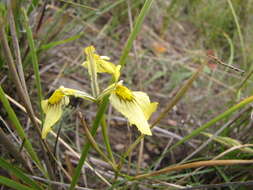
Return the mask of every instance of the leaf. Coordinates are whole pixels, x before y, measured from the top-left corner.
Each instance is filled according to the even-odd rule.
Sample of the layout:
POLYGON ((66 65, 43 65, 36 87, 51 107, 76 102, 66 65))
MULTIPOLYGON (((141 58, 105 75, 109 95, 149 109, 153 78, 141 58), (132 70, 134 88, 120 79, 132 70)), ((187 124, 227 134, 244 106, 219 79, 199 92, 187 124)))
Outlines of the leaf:
POLYGON ((8 187, 18 190, 34 190, 34 189, 21 184, 14 181, 8 178, 1 176, 0 177, 0 184, 2 184, 8 187))
MULTIPOLYGON (((213 138, 215 141, 225 146, 229 147, 238 146, 242 145, 241 142, 235 139, 228 137, 217 136, 213 138)), ((240 150, 247 153, 253 153, 253 149, 249 148, 242 148, 238 149, 240 150)), ((213 136, 212 134, 204 132, 202 132, 202 134, 210 138, 214 137, 213 136)))
POLYGON ((41 190, 43 189, 33 180, 29 177, 21 170, 17 168, 3 159, 1 157, 0 159, 0 167, 8 171, 9 172, 13 173, 14 175, 27 184, 32 185, 30 186, 34 188, 32 189, 41 190))

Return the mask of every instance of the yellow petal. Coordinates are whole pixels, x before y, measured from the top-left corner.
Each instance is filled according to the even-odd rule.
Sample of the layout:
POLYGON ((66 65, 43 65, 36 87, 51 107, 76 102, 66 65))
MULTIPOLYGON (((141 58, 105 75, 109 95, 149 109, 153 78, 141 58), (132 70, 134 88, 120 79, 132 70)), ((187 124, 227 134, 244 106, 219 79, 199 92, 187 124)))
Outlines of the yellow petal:
POLYGON ((92 55, 95 51, 95 47, 93 46, 89 46, 85 48, 84 51, 87 56, 89 53, 92 53, 92 55))
POLYGON ((115 70, 114 77, 115 81, 118 81, 120 76, 120 73, 121 65, 117 65, 115 70))
POLYGON ((130 124, 134 124, 142 134, 148 135, 152 135, 149 124, 148 123, 144 114, 144 113, 138 104, 134 101, 126 101, 119 99, 119 97, 114 93, 113 92, 110 96, 110 101, 113 107, 122 114, 129 120, 130 124))
POLYGON ((58 103, 62 100, 65 95, 64 94, 61 90, 60 88, 59 88, 55 90, 53 94, 52 94, 48 100, 48 101, 50 104, 54 104, 58 103))
POLYGON ((116 67, 113 63, 106 61, 102 59, 97 59, 99 60, 95 60, 97 61, 98 71, 99 72, 103 73, 104 72, 111 74, 113 74, 115 71, 116 67))
POLYGON ((144 113, 145 116, 147 120, 149 119, 152 113, 156 111, 158 103, 156 102, 151 103, 149 98, 147 94, 143 92, 138 91, 134 91, 133 94, 136 101, 141 108, 144 113))
POLYGON ((87 56, 87 60, 81 65, 88 69, 89 74, 92 75, 92 69, 95 71, 93 72, 102 73, 108 73, 114 76, 115 81, 117 81, 119 78, 120 74, 120 70, 121 66, 119 65, 117 65, 117 66, 107 60, 110 60, 110 58, 106 56, 99 56, 99 55, 95 53, 95 48, 92 46, 90 46, 86 48, 84 50, 87 56), (93 66, 94 68, 92 68, 93 66))
POLYGON ((45 139, 47 135, 51 130, 52 126, 59 120, 62 114, 62 107, 69 104, 69 98, 66 96, 64 96, 58 103, 54 104, 50 104, 48 99, 41 102, 41 105, 43 110, 46 115, 42 130, 42 139, 45 139))
POLYGON ((47 113, 48 109, 48 99, 46 100, 42 100, 41 102, 41 106, 44 113, 47 113))
POLYGON ((62 114, 62 109, 60 104, 55 104, 57 105, 49 105, 47 110, 45 119, 44 124, 42 130, 42 139, 45 139, 47 135, 51 130, 52 126, 59 120, 62 114))
POLYGON ((84 49, 84 50, 87 56, 87 67, 89 75, 93 77, 97 74, 97 66, 95 58, 96 54, 95 56, 95 50, 94 46, 89 46, 84 49))
POLYGON ((65 94, 63 95, 69 96, 73 96, 78 97, 83 99, 92 101, 96 101, 96 99, 94 97, 83 91, 78 90, 69 88, 66 88, 62 86, 61 85, 60 90, 65 94))

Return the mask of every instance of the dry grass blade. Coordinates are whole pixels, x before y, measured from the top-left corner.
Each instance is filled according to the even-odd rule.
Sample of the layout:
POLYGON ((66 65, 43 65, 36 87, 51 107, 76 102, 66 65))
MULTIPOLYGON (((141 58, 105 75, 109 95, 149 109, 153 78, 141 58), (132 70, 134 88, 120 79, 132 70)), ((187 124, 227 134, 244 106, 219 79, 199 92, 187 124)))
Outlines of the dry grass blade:
POLYGON ((253 160, 211 160, 207 161, 201 161, 190 163, 179 165, 169 167, 153 172, 145 174, 134 176, 133 179, 136 180, 149 177, 155 176, 171 172, 185 169, 196 168, 206 166, 225 166, 229 165, 246 164, 252 164, 253 162, 253 160))
POLYGON ((240 188, 244 186, 245 187, 249 187, 247 186, 252 187, 253 185, 253 181, 249 181, 243 182, 237 181, 239 182, 232 182, 217 184, 203 185, 199 185, 195 187, 183 188, 181 189, 184 190, 196 190, 205 189, 209 189, 213 190, 215 187, 215 189, 224 187, 228 187, 233 186, 233 187, 237 186, 235 187, 240 187, 240 188))
POLYGON ((176 95, 174 97, 168 104, 159 116, 155 120, 151 125, 151 129, 152 128, 157 124, 161 121, 160 120, 164 118, 167 114, 179 101, 184 96, 187 91, 191 86, 194 81, 195 81, 198 76, 202 71, 207 63, 206 61, 205 63, 203 63, 191 77, 182 88, 180 88, 176 95))
POLYGON ((14 51, 16 59, 16 63, 18 74, 19 75, 22 86, 23 87, 25 92, 27 92, 27 89, 24 74, 23 70, 22 61, 18 39, 16 31, 15 21, 14 18, 10 1, 6 1, 9 3, 7 3, 8 11, 8 15, 9 19, 8 19, 10 26, 10 30, 12 38, 14 51))

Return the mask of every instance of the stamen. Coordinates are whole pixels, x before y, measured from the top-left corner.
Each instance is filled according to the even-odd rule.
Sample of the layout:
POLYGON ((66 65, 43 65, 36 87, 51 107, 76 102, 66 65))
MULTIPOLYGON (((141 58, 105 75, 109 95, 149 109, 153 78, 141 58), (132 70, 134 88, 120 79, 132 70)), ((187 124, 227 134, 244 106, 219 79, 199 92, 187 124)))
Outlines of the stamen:
POLYGON ((131 90, 130 90, 126 87, 122 85, 117 85, 115 91, 116 95, 121 99, 125 100, 126 101, 131 101, 135 98, 134 97, 132 93, 131 90))

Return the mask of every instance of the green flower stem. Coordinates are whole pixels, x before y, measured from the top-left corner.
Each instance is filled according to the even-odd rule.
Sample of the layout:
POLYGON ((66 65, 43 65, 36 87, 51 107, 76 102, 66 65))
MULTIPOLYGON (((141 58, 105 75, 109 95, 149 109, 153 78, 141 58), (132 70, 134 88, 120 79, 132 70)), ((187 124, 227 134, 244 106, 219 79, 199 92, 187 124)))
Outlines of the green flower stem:
MULTIPOLYGON (((85 134, 87 138, 92 146, 97 152, 98 153, 99 153, 102 158, 111 165, 114 170, 116 169, 116 167, 114 163, 111 162, 113 161, 109 160, 111 159, 107 157, 99 147, 95 140, 91 134, 88 128, 87 124, 84 119, 81 113, 79 111, 79 117, 81 121, 81 123, 85 131, 85 134)), ((102 120, 101 122, 103 122, 102 120)), ((103 118, 102 119, 103 121, 103 118)))
POLYGON ((105 117, 103 116, 101 121, 102 131, 104 142, 106 146, 107 151, 110 159, 112 160, 113 164, 115 164, 116 163, 114 158, 113 153, 111 148, 109 139, 108 130, 107 130, 108 128, 106 122, 105 117))
MULTIPOLYGON (((81 156, 79 160, 78 164, 75 170, 74 175, 72 178, 71 184, 69 190, 74 190, 80 176, 82 167, 83 167, 85 161, 88 154, 89 150, 91 146, 91 143, 89 142, 87 142, 83 148, 82 151, 81 156)), ((99 106, 98 111, 96 115, 95 119, 93 123, 91 131, 91 135, 94 137, 95 136, 100 123, 107 107, 109 101, 109 97, 107 95, 103 100, 99 106)))

